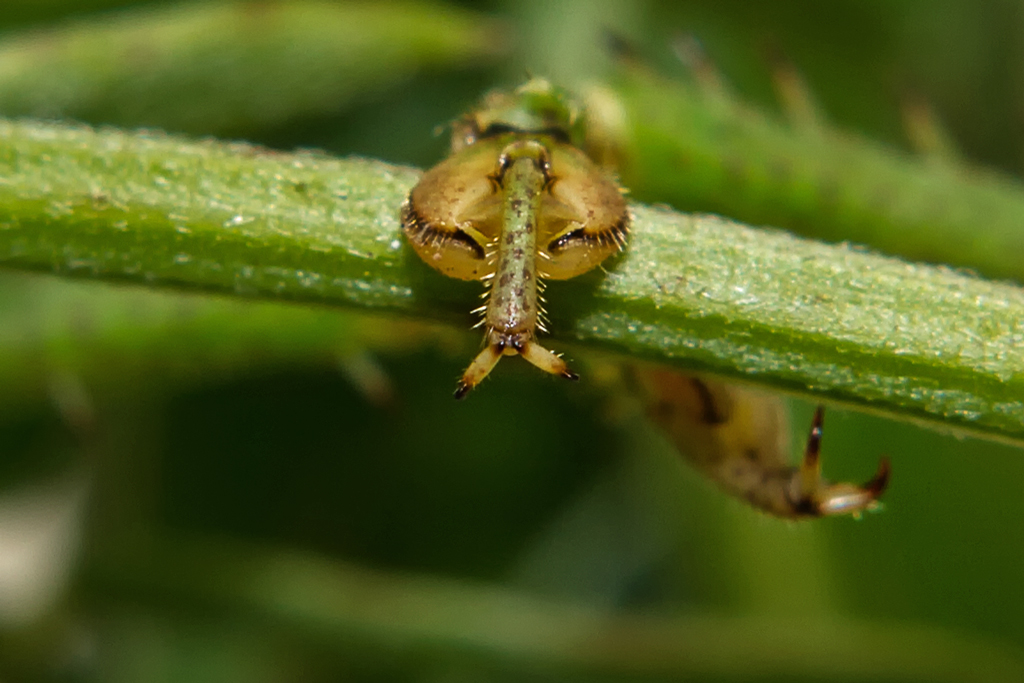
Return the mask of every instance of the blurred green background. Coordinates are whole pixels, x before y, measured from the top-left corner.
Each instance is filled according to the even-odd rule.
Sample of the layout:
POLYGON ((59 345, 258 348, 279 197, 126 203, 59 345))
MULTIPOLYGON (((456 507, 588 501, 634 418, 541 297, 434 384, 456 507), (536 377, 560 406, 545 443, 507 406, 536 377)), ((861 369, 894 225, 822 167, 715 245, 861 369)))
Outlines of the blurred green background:
MULTIPOLYGON (((450 400, 453 383, 478 343, 478 334, 318 309, 228 302, 3 273, 0 279, 0 365, 10 380, 0 391, 0 681, 311 681, 726 680, 789 681, 1018 680, 1024 670, 1024 463, 1017 448, 947 436, 874 417, 831 410, 826 421, 824 464, 830 478, 862 480, 883 452, 891 455, 895 472, 882 514, 796 525, 766 518, 719 493, 683 465, 649 425, 599 392, 597 380, 570 387, 510 361, 464 403, 450 400), (92 373, 67 372, 86 358, 92 373)), ((7 0, 0 14, 0 112, 245 139, 278 148, 311 147, 426 167, 443 158, 448 140, 437 131, 490 88, 542 73, 569 85, 600 79, 615 67, 603 38, 609 26, 631 40, 654 68, 683 77, 670 45, 681 33, 695 36, 741 98, 777 113, 766 49, 779 50, 795 63, 833 124, 906 149, 899 102, 908 91, 929 101, 968 160, 1019 176, 1024 162, 1024 3, 1017 0, 693 1, 535 0, 417 4, 288 3, 297 14, 262 22, 279 5, 207 3, 7 0)), ((795 445, 801 442, 811 406, 794 405, 795 445)))

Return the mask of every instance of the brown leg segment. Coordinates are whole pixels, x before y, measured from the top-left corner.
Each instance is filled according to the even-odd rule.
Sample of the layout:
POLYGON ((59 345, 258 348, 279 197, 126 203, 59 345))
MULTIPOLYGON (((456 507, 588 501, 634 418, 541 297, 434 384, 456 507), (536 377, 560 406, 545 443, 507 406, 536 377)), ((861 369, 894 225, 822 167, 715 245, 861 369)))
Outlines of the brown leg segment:
POLYGON ((788 420, 782 400, 778 397, 704 378, 695 378, 662 368, 638 366, 633 369, 633 378, 652 420, 661 427, 682 456, 726 491, 756 508, 779 517, 801 519, 848 514, 855 515, 878 507, 878 499, 888 483, 890 471, 888 460, 883 458, 874 477, 865 484, 831 483, 822 478, 820 464, 823 412, 821 408, 816 411, 800 465, 789 464, 786 434, 788 420))
POLYGON ((549 350, 532 341, 528 341, 519 348, 520 355, 534 366, 548 373, 561 376, 574 381, 579 379, 578 375, 570 370, 562 358, 549 350))
POLYGON ((466 370, 458 383, 454 396, 458 400, 464 398, 468 392, 480 383, 490 372, 500 359, 504 350, 503 346, 496 344, 490 344, 479 353, 466 370))
POLYGON ((794 482, 795 488, 793 499, 794 509, 799 513, 811 516, 827 516, 858 513, 877 507, 877 501, 887 486, 891 470, 888 458, 883 457, 873 478, 861 486, 847 483, 831 484, 822 479, 820 472, 820 447, 824 408, 819 405, 815 412, 805 450, 805 454, 794 482))

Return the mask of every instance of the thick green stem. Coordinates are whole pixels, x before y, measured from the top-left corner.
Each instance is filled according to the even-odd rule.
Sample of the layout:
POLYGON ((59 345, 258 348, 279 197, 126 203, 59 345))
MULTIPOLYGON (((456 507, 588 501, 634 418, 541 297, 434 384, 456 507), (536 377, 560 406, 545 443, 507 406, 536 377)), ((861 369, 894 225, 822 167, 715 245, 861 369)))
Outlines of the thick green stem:
MULTIPOLYGON (((717 217, 688 215, 634 205, 634 232, 628 250, 602 272, 550 286, 547 291, 556 349, 565 340, 929 421, 1017 442, 1024 439, 1024 290, 941 268, 911 264, 844 246, 823 245, 771 230, 753 229, 717 217)), ((469 324, 477 287, 442 278, 419 261, 401 239, 398 210, 419 172, 374 161, 273 153, 253 147, 35 123, 4 122, 0 124, 0 262, 9 267, 162 286, 379 309, 469 324)))

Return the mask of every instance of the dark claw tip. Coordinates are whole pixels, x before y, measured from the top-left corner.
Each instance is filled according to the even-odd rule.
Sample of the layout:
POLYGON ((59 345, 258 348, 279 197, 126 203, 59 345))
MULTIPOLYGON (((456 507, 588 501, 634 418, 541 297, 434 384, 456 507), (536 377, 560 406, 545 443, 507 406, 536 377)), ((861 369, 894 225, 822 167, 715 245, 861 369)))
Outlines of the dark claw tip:
POLYGON ((575 373, 570 370, 566 369, 561 375, 566 378, 573 381, 577 381, 580 379, 579 375, 575 373))
POLYGON ((823 424, 824 410, 824 406, 820 404, 816 407, 812 422, 812 427, 816 427, 820 428, 823 424))
POLYGON ((891 465, 888 457, 883 456, 880 461, 878 469, 874 477, 863 486, 864 490, 870 492, 875 497, 880 496, 884 491, 888 485, 891 474, 891 465))
POLYGON ((472 387, 468 384, 460 381, 454 393, 454 398, 457 400, 462 400, 468 393, 472 387))

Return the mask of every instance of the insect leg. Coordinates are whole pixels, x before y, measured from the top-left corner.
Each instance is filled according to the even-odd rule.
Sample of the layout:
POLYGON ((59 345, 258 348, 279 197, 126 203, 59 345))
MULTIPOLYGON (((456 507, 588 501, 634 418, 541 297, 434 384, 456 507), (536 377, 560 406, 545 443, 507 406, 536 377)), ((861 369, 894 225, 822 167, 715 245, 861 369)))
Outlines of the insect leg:
POLYGON ((551 374, 560 375, 568 379, 574 380, 578 380, 579 376, 570 370, 565 362, 561 357, 536 343, 531 341, 526 343, 520 353, 522 357, 535 366, 551 374))
POLYGON ((638 368, 633 372, 650 417, 666 434, 673 445, 688 462, 726 491, 756 508, 776 516, 793 519, 858 513, 874 508, 889 479, 889 462, 883 459, 875 476, 863 486, 846 483, 831 484, 820 476, 820 447, 823 410, 816 412, 801 464, 795 467, 787 463, 786 416, 782 400, 778 397, 702 378, 687 376, 664 368, 638 368))
POLYGON ((488 344, 475 358, 465 371, 458 384, 454 395, 456 399, 462 399, 469 391, 483 380, 490 372, 500 359, 504 349, 501 345, 488 344))
POLYGON ((509 145, 502 152, 496 177, 503 193, 502 228, 497 241, 497 263, 484 312, 487 346, 468 367, 458 384, 455 396, 461 399, 488 374, 502 355, 521 355, 540 369, 569 378, 576 378, 561 358, 539 345, 534 340, 539 318, 537 229, 544 191, 549 182, 549 155, 545 146, 533 140, 520 140, 509 145))
POLYGON ((793 498, 798 508, 806 509, 808 514, 815 516, 830 516, 850 513, 855 515, 864 510, 870 510, 877 507, 877 500, 886 487, 890 474, 890 466, 888 458, 883 457, 873 478, 861 486, 846 483, 830 484, 821 477, 819 455, 823 418, 823 407, 819 405, 815 412, 803 459, 799 469, 799 473, 794 482, 797 486, 793 498))

